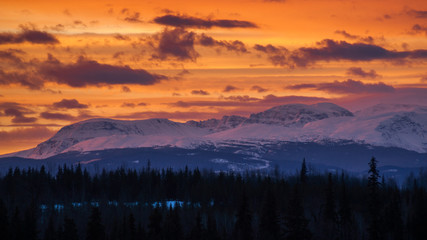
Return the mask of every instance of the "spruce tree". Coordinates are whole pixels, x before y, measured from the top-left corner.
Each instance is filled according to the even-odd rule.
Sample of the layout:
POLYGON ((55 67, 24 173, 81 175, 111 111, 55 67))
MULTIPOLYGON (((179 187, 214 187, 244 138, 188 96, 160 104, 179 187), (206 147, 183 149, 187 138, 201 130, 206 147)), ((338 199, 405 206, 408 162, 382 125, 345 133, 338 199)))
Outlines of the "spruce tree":
POLYGON ((300 179, 301 183, 305 184, 307 180, 307 172, 306 161, 304 157, 303 159, 300 172, 300 179))
POLYGON ((192 229, 189 236, 189 240, 198 240, 202 238, 204 231, 204 229, 202 223, 201 213, 199 211, 196 216, 195 223, 195 224, 192 229))
POLYGON ((292 198, 288 206, 287 213, 284 219, 284 227, 283 234, 285 240, 307 240, 311 239, 311 233, 308 227, 308 221, 304 215, 304 209, 302 205, 302 200, 299 195, 298 191, 298 187, 296 184, 294 187, 294 193, 292 198))
POLYGON ((49 218, 48 225, 46 229, 45 228, 44 236, 43 240, 55 240, 57 237, 53 220, 53 216, 51 215, 49 218))
POLYGON ((253 239, 252 222, 252 216, 250 212, 245 191, 243 191, 240 202, 240 206, 236 215, 236 221, 234 229, 233 238, 234 239, 241 240, 239 239, 245 240, 249 240, 253 239))
POLYGON ((259 234, 261 239, 267 240, 278 239, 280 235, 280 231, 279 218, 277 210, 276 201, 276 197, 271 189, 267 189, 265 192, 264 199, 262 205, 260 216, 259 225, 259 234))
POLYGON ((79 238, 77 228, 74 220, 70 218, 65 217, 64 220, 62 236, 62 240, 79 240, 79 238))
POLYGON ((380 189, 379 176, 379 172, 377 168, 377 161, 373 156, 369 163, 368 192, 369 190, 369 213, 370 221, 368 229, 369 240, 378 240, 382 239, 380 228, 380 204, 379 193, 380 189))
POLYGON ((5 239, 9 239, 10 237, 10 230, 8 212, 6 207, 2 199, 0 199, 0 236, 1 236, 5 239))
POLYGON ((337 236, 337 217, 335 199, 334 187, 332 179, 332 175, 330 172, 328 175, 328 182, 327 187, 325 191, 325 202, 322 213, 322 222, 321 222, 323 230, 323 234, 326 239, 335 239, 335 236, 337 236))
POLYGON ((105 238, 105 231, 104 227, 101 222, 101 215, 98 207, 93 207, 90 215, 88 225, 87 223, 86 236, 86 240, 104 240, 105 238))
POLYGON ((148 239, 157 240, 161 238, 162 236, 162 215, 159 208, 157 207, 155 208, 154 208, 150 216, 149 215, 148 232, 148 239))
POLYGON ((177 240, 183 239, 183 234, 180 217, 179 214, 179 207, 176 206, 173 210, 171 206, 170 206, 164 222, 163 231, 164 235, 164 239, 177 240))

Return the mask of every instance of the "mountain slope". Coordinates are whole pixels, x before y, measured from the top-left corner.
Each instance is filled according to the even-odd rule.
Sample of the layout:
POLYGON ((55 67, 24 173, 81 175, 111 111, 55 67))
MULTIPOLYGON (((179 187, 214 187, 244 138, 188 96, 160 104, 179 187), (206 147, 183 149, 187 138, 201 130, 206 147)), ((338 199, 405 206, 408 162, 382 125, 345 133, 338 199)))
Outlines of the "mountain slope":
POLYGON ((341 107, 331 103, 321 103, 313 105, 291 104, 274 107, 265 111, 253 114, 248 118, 237 116, 226 116, 221 119, 212 119, 196 122, 179 123, 164 119, 153 119, 133 121, 126 121, 107 119, 93 119, 76 123, 63 128, 52 138, 39 144, 36 148, 8 155, 36 159, 42 159, 71 151, 82 152, 107 149, 170 146, 190 149, 205 145, 217 146, 226 141, 241 141, 258 143, 275 141, 300 142, 313 142, 336 141, 347 140, 379 146, 403 148, 421 153, 427 153, 427 107, 423 107, 411 105, 378 105, 353 113, 341 107))

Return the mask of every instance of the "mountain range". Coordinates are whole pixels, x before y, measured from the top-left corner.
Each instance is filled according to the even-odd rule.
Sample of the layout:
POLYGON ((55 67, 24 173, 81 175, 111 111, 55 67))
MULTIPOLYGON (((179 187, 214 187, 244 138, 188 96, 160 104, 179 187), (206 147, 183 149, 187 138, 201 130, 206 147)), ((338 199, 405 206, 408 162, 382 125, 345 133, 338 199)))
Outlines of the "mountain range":
MULTIPOLYGON (((281 156, 285 153, 295 151, 291 147, 300 148, 311 146, 326 147, 334 145, 327 153, 306 148, 306 156, 318 154, 315 162, 327 168, 334 167, 361 170, 363 166, 359 166, 356 160, 334 163, 325 158, 344 146, 364 146, 367 150, 380 149, 381 154, 385 152, 399 152, 402 158, 397 160, 398 154, 383 160, 383 165, 393 164, 399 167, 427 167, 427 106, 396 104, 381 104, 355 112, 331 103, 319 103, 314 105, 292 104, 277 106, 262 112, 252 114, 248 117, 236 116, 225 116, 220 119, 212 119, 201 121, 189 121, 185 123, 174 122, 167 119, 152 119, 129 121, 106 119, 91 119, 66 126, 59 130, 53 137, 31 149, 1 156, 0 167, 6 163, 19 162, 19 159, 46 161, 72 155, 75 161, 79 161, 80 157, 102 152, 138 151, 144 150, 170 152, 172 148, 176 151, 210 151, 214 154, 234 154, 232 158, 241 155, 258 162, 253 166, 249 163, 236 164, 233 168, 231 159, 215 157, 206 160, 215 165, 226 166, 229 170, 270 168, 278 164, 273 155, 281 156), (416 159, 407 159, 408 154, 412 156, 416 159)), ((353 154, 358 155, 366 155, 367 151, 359 149, 353 154)), ((296 156, 303 157, 298 154, 287 158, 297 161, 296 156)), ((102 163, 102 159, 94 158, 98 164, 102 163)), ((169 156, 170 159, 177 157, 176 153, 170 153, 176 157, 169 156)), ((373 150, 372 155, 377 154, 373 150)), ((121 159, 120 155, 116 158, 121 159)))

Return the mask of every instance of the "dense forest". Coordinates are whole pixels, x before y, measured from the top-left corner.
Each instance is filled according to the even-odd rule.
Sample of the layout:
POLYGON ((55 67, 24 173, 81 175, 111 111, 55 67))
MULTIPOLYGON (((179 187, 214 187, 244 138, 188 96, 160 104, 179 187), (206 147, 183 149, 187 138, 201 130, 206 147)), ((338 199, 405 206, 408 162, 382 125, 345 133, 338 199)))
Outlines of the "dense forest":
POLYGON ((117 239, 129 240, 144 239, 207 239, 211 240, 230 239, 260 240, 279 239, 299 240, 310 239, 341 240, 371 239, 427 239, 427 174, 421 172, 409 177, 403 185, 399 186, 391 179, 385 179, 377 169, 377 161, 373 158, 366 163, 370 170, 366 177, 355 177, 343 172, 319 173, 307 169, 305 160, 294 175, 284 175, 277 169, 270 172, 249 172, 241 173, 192 170, 152 169, 150 165, 138 170, 120 169, 91 175, 82 166, 62 166, 54 174, 47 172, 45 168, 35 169, 10 169, 6 175, 0 177, 0 238, 18 240, 46 239, 80 240, 117 239))

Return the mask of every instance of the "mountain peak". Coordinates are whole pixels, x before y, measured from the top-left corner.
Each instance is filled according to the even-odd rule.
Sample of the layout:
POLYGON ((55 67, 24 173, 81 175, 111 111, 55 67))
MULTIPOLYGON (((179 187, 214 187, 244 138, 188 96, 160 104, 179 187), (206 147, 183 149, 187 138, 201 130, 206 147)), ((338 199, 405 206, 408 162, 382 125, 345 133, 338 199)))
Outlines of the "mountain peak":
POLYGON ((278 125, 285 126, 303 126, 307 123, 328 118, 334 117, 353 116, 351 112, 344 108, 332 103, 318 103, 313 105, 299 104, 289 104, 277 106, 269 109, 263 112, 252 114, 251 113, 250 118, 245 123, 258 123, 278 125))

